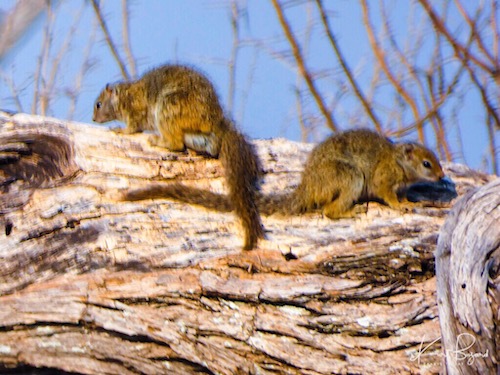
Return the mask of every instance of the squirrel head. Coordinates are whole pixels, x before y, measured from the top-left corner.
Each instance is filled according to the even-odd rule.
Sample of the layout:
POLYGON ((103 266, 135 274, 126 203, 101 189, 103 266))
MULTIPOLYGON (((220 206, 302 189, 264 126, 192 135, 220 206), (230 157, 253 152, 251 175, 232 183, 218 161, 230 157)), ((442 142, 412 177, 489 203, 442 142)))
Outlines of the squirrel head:
POLYGON ((111 85, 108 83, 96 100, 94 106, 93 117, 93 121, 99 123, 103 123, 118 119, 117 118, 117 114, 115 109, 118 96, 117 90, 117 85, 111 85))
POLYGON ((396 146, 398 158, 397 159, 398 164, 403 168, 405 175, 409 183, 424 181, 435 182, 440 180, 445 176, 439 161, 436 156, 432 151, 421 145, 414 143, 402 143, 394 145, 396 146))

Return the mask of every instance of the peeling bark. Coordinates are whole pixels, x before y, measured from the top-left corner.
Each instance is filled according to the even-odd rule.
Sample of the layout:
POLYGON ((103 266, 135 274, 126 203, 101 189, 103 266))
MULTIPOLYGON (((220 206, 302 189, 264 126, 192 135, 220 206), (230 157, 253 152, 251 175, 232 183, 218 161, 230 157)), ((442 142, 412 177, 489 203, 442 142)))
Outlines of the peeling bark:
MULTIPOLYGON (((357 218, 331 221, 316 214, 289 217, 271 216, 262 218, 269 238, 256 251, 242 252, 237 221, 232 213, 220 213, 166 200, 122 202, 116 200, 120 191, 158 181, 174 180, 219 192, 226 192, 219 161, 186 154, 173 153, 148 145, 148 134, 118 135, 100 127, 26 115, 0 116, 0 369, 46 369, 88 374, 316 374, 353 373, 437 373, 441 369, 438 314, 434 255, 439 231, 450 207, 414 207, 404 214, 372 202, 357 218)), ((255 141, 266 168, 263 192, 288 191, 298 184, 303 164, 312 146, 283 140, 255 141)), ((459 196, 493 178, 451 163, 445 169, 457 185, 459 196)))

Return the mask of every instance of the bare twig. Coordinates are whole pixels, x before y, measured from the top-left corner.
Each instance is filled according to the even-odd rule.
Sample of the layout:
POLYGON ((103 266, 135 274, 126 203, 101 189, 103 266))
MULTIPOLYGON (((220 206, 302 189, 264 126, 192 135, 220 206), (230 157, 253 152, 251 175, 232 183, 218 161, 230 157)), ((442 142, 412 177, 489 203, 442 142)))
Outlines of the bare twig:
POLYGON ((436 114, 439 109, 451 95, 455 89, 464 70, 465 66, 463 64, 455 75, 453 80, 449 85, 446 91, 442 94, 438 100, 434 101, 433 106, 429 109, 425 115, 421 116, 418 120, 413 123, 389 134, 400 137, 408 134, 421 126, 432 117, 436 115, 436 114))
POLYGON ((101 11, 97 0, 91 0, 95 14, 97 18, 102 31, 105 37, 107 44, 110 49, 113 56, 119 67, 121 72, 124 79, 130 80, 130 75, 127 70, 125 64, 120 57, 117 49, 112 39, 101 11))
MULTIPOLYGON (((496 61, 492 54, 487 49, 483 40, 481 36, 480 30, 478 30, 477 25, 477 21, 472 19, 458 0, 455 0, 454 2, 459 11, 462 16, 466 21, 470 28, 475 40, 476 40, 479 50, 484 54, 491 64, 495 65, 496 61)), ((481 12, 483 4, 480 2, 478 2, 477 17, 478 19, 481 12)))
POLYGON ((375 102, 375 96, 380 85, 380 83, 381 69, 379 65, 375 64, 372 65, 373 71, 371 75, 372 78, 370 82, 370 88, 367 95, 367 101, 373 106, 375 102))
MULTIPOLYGON (((296 68, 296 64, 294 64, 294 71, 296 75, 296 82, 294 90, 296 98, 296 111, 299 123, 301 134, 301 140, 304 142, 310 141, 314 133, 316 127, 311 120, 314 116, 308 115, 307 102, 310 102, 310 96, 309 92, 305 86, 305 81, 299 70, 296 68)), ((302 53, 306 60, 309 55, 310 43, 315 21, 313 17, 312 10, 310 4, 305 4, 306 8, 307 19, 302 39, 302 47, 303 45, 302 53)))
POLYGON ((339 129, 333 117, 333 115, 325 103, 315 84, 311 74, 306 66, 304 58, 300 47, 292 31, 289 23, 285 17, 282 7, 277 0, 272 0, 273 5, 278 17, 280 24, 284 31, 287 39, 291 46, 298 70, 303 77, 320 110, 326 121, 329 128, 335 132, 339 129))
POLYGON ((365 111, 372 121, 377 131, 382 132, 382 126, 380 121, 373 110, 371 105, 368 101, 354 78, 346 60, 341 52, 328 20, 323 4, 321 0, 315 0, 320 13, 322 23, 331 44, 334 50, 341 67, 357 97, 361 103, 365 111))
POLYGON ((34 86, 33 99, 31 111, 32 115, 38 113, 38 107, 40 103, 40 114, 44 115, 46 110, 47 93, 41 89, 41 82, 46 76, 45 72, 49 57, 52 44, 52 30, 54 23, 55 16, 53 10, 52 1, 46 1, 47 17, 44 29, 42 46, 40 56, 39 56, 34 78, 34 86))
POLYGON ((443 20, 434 10, 430 4, 428 0, 418 0, 424 9, 431 20, 434 26, 447 40, 454 50, 457 58, 462 59, 466 59, 471 61, 478 66, 483 70, 492 74, 497 70, 494 67, 490 66, 486 63, 473 54, 471 52, 470 48, 467 48, 463 45, 455 38, 453 36, 446 26, 445 22, 443 20))
POLYGON ((13 100, 15 105, 18 112, 24 112, 22 103, 20 97, 20 91, 17 87, 14 81, 10 75, 7 75, 2 72, 3 73, 0 73, 3 80, 7 85, 8 86, 12 96, 11 97, 13 100))
MULTIPOLYGON (((499 61, 500 38, 500 34, 498 18, 499 14, 500 2, 496 1, 491 1, 491 17, 490 22, 492 31, 493 45, 493 55, 494 61, 499 61)), ((500 69, 499 69, 496 76, 497 82, 500 86, 500 69)))
POLYGON ((46 7, 47 0, 19 0, 12 11, 8 14, 5 17, 0 25, 0 35, 2 36, 0 39, 0 61, 6 54, 28 29, 33 22, 46 7))
MULTIPOLYGON (((411 41, 404 51, 401 49, 396 41, 395 34, 392 30, 384 1, 380 1, 382 21, 385 35, 386 35, 391 46, 399 60, 401 65, 405 67, 409 75, 420 91, 420 97, 427 110, 429 109, 431 105, 424 85, 418 73, 423 71, 425 69, 420 69, 415 62, 416 60, 416 55, 422 44, 423 33, 420 31, 425 28, 421 28, 414 27, 411 37, 411 41), (411 59, 414 63, 409 63, 411 59)), ((435 69, 431 65, 423 75, 426 76, 435 69)), ((411 19, 413 18, 409 17, 407 18, 411 19)))
POLYGON ((487 124, 488 133, 489 137, 489 150, 491 158, 492 168, 492 170, 494 174, 498 175, 500 171, 499 172, 498 158, 499 154, 497 150, 495 135, 495 130, 493 118, 491 115, 488 115, 487 124))
MULTIPOLYGON (((450 83, 446 89, 442 88, 440 90, 440 98, 438 99, 434 98, 432 107, 428 109, 426 114, 412 124, 401 129, 393 133, 394 135, 401 136, 405 135, 416 129, 420 126, 426 121, 436 115, 439 109, 451 96, 458 84, 463 73, 467 70, 466 68, 467 60, 461 60, 461 64, 450 83)), ((472 45, 473 39, 473 34, 471 33, 467 42, 466 46, 468 49, 472 45)), ((440 33, 435 29, 436 39, 436 43, 439 44, 440 33)))
POLYGON ((122 8, 123 40, 123 48, 127 57, 128 64, 130 68, 132 78, 135 78, 137 75, 136 62, 133 54, 129 34, 130 36, 130 24, 129 22, 130 14, 128 6, 129 2, 128 0, 122 0, 122 8))
POLYGON ((485 106, 489 115, 493 119, 497 129, 500 129, 500 117, 496 110, 495 106, 490 102, 486 87, 486 85, 480 82, 480 81, 473 69, 472 69, 467 62, 465 66, 473 83, 477 88, 480 92, 483 103, 485 106))
MULTIPOLYGON (((455 156, 454 154, 453 160, 457 159, 457 155, 458 153, 458 157, 463 163, 467 164, 467 158, 465 154, 464 140, 461 132, 458 126, 457 125, 456 139, 455 156)), ((455 124, 459 123, 458 119, 459 115, 458 113, 459 111, 455 109, 451 111, 450 121, 455 124)), ((463 96, 459 101, 463 102, 463 96)), ((460 98, 463 95, 459 95, 460 98)))
MULTIPOLYGON (((436 109, 435 113, 432 117, 435 119, 435 123, 434 128, 436 136, 436 143, 439 151, 439 155, 441 159, 445 158, 445 160, 450 161, 452 160, 451 152, 448 141, 447 142, 444 123, 441 115, 439 109, 436 109)), ((435 90, 434 76, 430 74, 426 77, 428 78, 428 83, 429 91, 433 105, 434 107, 437 100, 437 96, 435 90)), ((440 75, 438 74, 438 80, 440 75)))
MULTIPOLYGON (((254 79, 255 72, 257 67, 258 55, 259 49, 253 48, 252 60, 249 64, 248 73, 245 85, 241 93, 239 104, 240 102, 239 108, 237 112, 237 117, 241 122, 245 117, 245 109, 247 102, 248 98, 250 94, 254 79)), ((233 115, 236 116, 236 114, 233 115)))
MULTIPOLYGON (((427 112, 430 108, 427 104, 427 95, 429 97, 433 107, 434 107, 438 99, 444 93, 446 80, 445 75, 444 63, 441 39, 440 35, 435 35, 435 46, 428 71, 426 75, 429 96, 425 92, 422 96, 425 98, 426 108, 427 112)), ((435 113, 431 118, 436 140, 436 145, 440 159, 451 160, 451 151, 446 136, 445 126, 440 109, 437 109, 435 113)), ((448 7, 447 1, 442 7, 448 7)))
MULTIPOLYGON (((304 112, 303 108, 304 108, 301 91, 299 86, 297 86, 294 91, 295 91, 295 95, 297 111, 298 119, 300 127, 301 135, 301 141, 303 142, 307 142, 309 130, 304 117, 304 112)), ((300 85, 299 81, 296 85, 300 85)))
POLYGON ((75 79, 74 85, 66 90, 66 94, 70 99, 70 103, 67 115, 67 118, 71 120, 73 119, 81 89, 83 85, 84 79, 87 74, 92 68, 96 64, 90 57, 95 42, 96 34, 97 24, 94 20, 88 42, 84 52, 82 56, 83 61, 79 72, 75 79))
MULTIPOLYGON (((361 0, 363 20, 368 36, 372 50, 377 60, 385 74, 397 92, 410 107, 416 120, 420 118, 420 116, 417 103, 404 88, 401 82, 394 74, 389 67, 389 65, 385 58, 384 48, 379 43, 374 32, 374 28, 370 21, 368 4, 366 0, 361 0)), ((425 137, 422 126, 417 127, 420 142, 425 143, 425 137)))
POLYGON ((231 55, 229 61, 229 75, 228 102, 227 106, 229 112, 233 112, 234 108, 234 104, 236 92, 236 62, 240 45, 240 37, 239 26, 240 10, 238 4, 236 0, 232 0, 230 5, 231 9, 231 27, 233 39, 231 49, 231 55))
POLYGON ((76 18, 71 24, 71 27, 64 40, 56 56, 52 59, 51 63, 51 67, 50 74, 44 78, 44 85, 45 99, 43 102, 45 108, 42 108, 44 115, 50 108, 50 103, 53 98, 54 100, 55 93, 55 89, 57 81, 57 75, 59 71, 63 57, 66 55, 70 48, 71 43, 77 30, 85 8, 86 4, 83 2, 80 11, 77 13, 76 18))

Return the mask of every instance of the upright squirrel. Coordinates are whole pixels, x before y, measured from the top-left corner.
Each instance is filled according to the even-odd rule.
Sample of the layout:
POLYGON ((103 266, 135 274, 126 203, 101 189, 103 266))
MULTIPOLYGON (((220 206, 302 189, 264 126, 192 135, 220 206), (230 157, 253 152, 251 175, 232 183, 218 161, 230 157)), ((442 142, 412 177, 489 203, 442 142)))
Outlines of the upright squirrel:
MULTIPOLYGON (((425 147, 415 143, 394 143, 378 133, 364 129, 358 129, 344 132, 330 137, 315 147, 311 153, 305 166, 300 184, 292 193, 284 194, 258 195, 258 205, 261 213, 268 215, 275 213, 291 215, 322 209, 324 215, 332 219, 353 216, 355 203, 373 200, 380 201, 395 209, 400 209, 404 205, 399 201, 398 194, 413 183, 425 181, 435 182, 444 177, 442 168, 434 153, 425 147)), ((121 198, 125 200, 135 200, 155 197, 170 198, 222 211, 231 211, 233 207, 226 196, 194 188, 188 188, 180 184, 158 184, 142 189, 129 191, 121 198)))
POLYGON ((93 121, 100 123, 116 120, 124 122, 126 127, 115 131, 129 134, 146 130, 156 130, 159 134, 151 138, 154 144, 175 151, 183 151, 187 147, 199 152, 204 152, 221 159, 225 172, 231 205, 241 219, 245 232, 245 249, 252 249, 257 245, 258 239, 265 237, 256 200, 259 179, 262 171, 261 163, 254 148, 236 128, 232 122, 225 115, 214 87, 206 77, 192 68, 180 65, 166 65, 150 71, 137 81, 107 84, 95 102, 94 108, 93 121))

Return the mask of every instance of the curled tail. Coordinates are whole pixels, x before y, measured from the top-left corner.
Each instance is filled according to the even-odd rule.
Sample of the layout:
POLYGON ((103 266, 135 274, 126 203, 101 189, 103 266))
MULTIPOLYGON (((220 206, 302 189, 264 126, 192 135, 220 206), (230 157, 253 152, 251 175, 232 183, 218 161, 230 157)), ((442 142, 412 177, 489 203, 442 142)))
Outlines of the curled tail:
POLYGON ((223 132, 221 134, 221 147, 219 157, 224 168, 229 192, 229 198, 236 213, 240 217, 245 233, 245 242, 244 249, 249 250, 254 248, 257 244, 259 238, 264 238, 264 233, 257 202, 257 196, 259 180, 262 169, 260 161, 254 148, 245 138, 242 134, 237 131, 234 126, 228 119, 224 119, 222 125, 223 132))
POLYGON ((190 204, 200 205, 206 208, 222 212, 229 212, 233 211, 233 207, 227 196, 196 188, 191 187, 177 183, 172 183, 170 184, 158 184, 148 185, 147 187, 128 191, 121 196, 121 200, 128 201, 136 201, 140 200, 161 198, 162 199, 168 198, 173 199, 190 204))

